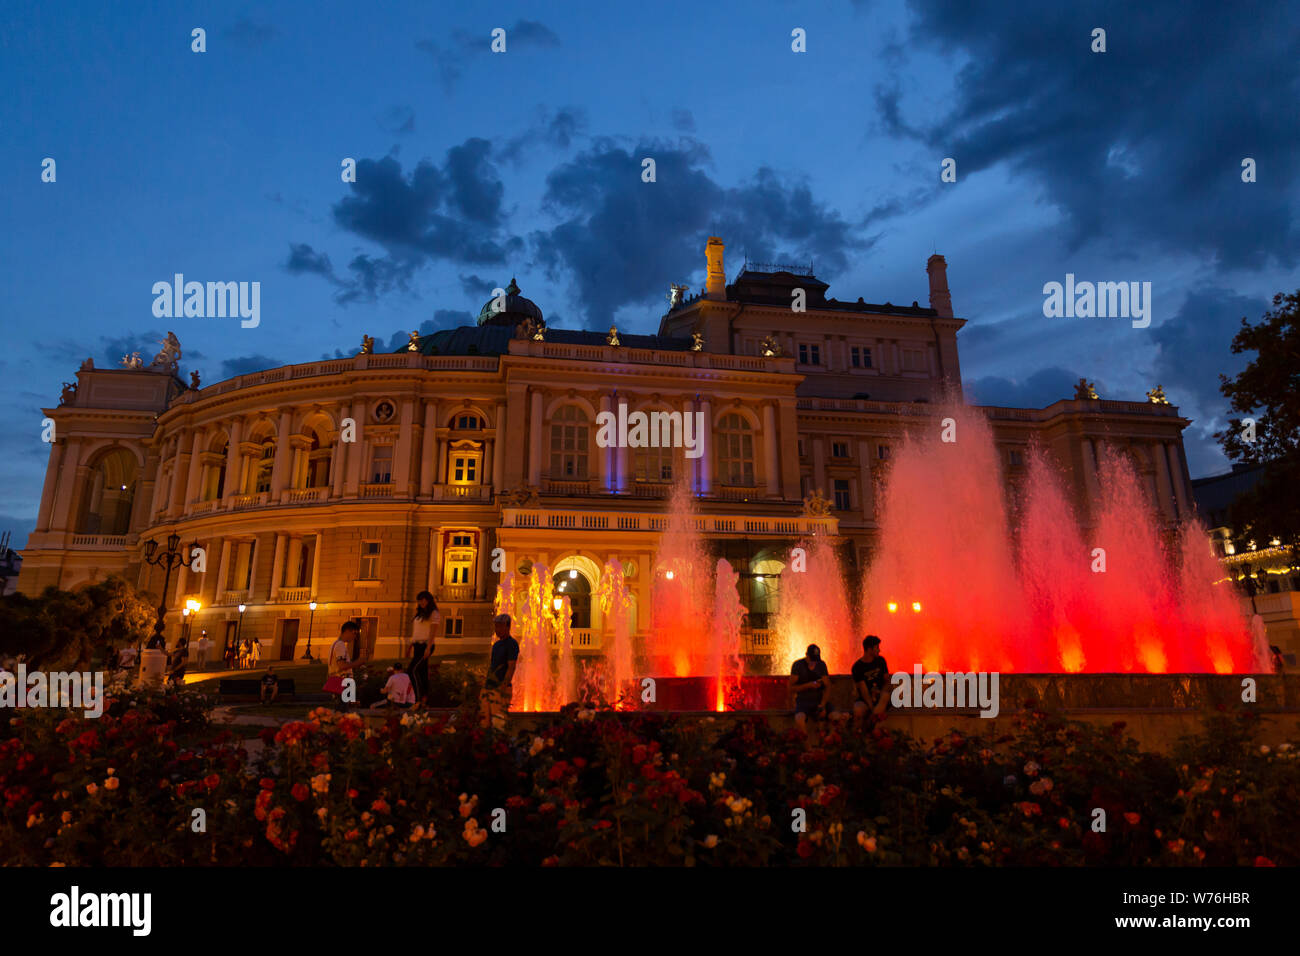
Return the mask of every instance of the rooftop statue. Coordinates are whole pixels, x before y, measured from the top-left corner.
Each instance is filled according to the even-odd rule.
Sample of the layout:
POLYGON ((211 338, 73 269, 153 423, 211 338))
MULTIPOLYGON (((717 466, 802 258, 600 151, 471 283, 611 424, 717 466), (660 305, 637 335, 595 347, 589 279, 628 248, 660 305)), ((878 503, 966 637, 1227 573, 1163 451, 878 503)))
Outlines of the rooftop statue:
POLYGON ((759 348, 760 354, 765 357, 779 357, 783 354, 781 348, 772 335, 768 335, 762 341, 759 348))
POLYGON ((670 309, 678 307, 683 303, 685 294, 688 290, 688 285, 670 284, 670 289, 667 297, 670 302, 670 309))
POLYGON ((138 370, 143 368, 143 361, 138 350, 123 356, 120 363, 122 368, 133 370, 138 370))
POLYGON ((361 349, 359 354, 368 355, 373 354, 374 348, 374 337, 364 334, 363 335, 361 349))
POLYGON ((705 342, 704 335, 700 332, 692 332, 692 340, 691 351, 697 352, 702 351, 705 342))
POLYGON ((621 345, 617 331, 616 326, 612 325, 606 337, 606 341, 608 345, 616 347, 621 345))
POLYGON ((94 365, 93 358, 88 357, 81 363, 80 370, 83 371, 87 371, 94 370, 95 366, 94 365))
POLYGON ((173 332, 169 331, 165 339, 160 342, 162 349, 156 354, 149 367, 162 369, 172 374, 176 374, 182 353, 178 339, 173 332))
POLYGON ((418 331, 411 331, 406 351, 411 352, 418 352, 421 350, 420 339, 420 335, 418 331))
POLYGON ((805 517, 825 517, 831 514, 831 506, 829 501, 823 497, 822 489, 818 489, 803 499, 803 513, 805 517))
POLYGON ((1098 400, 1099 396, 1095 389, 1095 385, 1082 377, 1077 384, 1075 389, 1074 400, 1098 400))
POLYGON ((1162 385, 1158 384, 1153 390, 1147 392, 1146 395, 1149 402, 1155 404, 1169 405, 1170 403, 1164 392, 1162 385))
POLYGON ((67 405, 71 404, 76 394, 78 384, 65 382, 62 385, 62 389, 60 401, 60 405, 67 405))
POLYGON ((200 387, 200 378, 198 370, 192 370, 191 375, 190 388, 197 391, 200 387))

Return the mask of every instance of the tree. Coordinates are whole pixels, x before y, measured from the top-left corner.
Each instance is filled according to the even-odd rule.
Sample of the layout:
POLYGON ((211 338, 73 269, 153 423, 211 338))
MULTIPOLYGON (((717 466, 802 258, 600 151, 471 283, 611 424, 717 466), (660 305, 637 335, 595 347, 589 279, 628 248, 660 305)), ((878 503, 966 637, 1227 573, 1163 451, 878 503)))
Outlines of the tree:
POLYGON ((105 581, 88 585, 76 591, 66 591, 51 587, 35 598, 14 594, 0 601, 0 653, 25 656, 29 667, 63 671, 88 668, 94 653, 110 644, 117 648, 135 644, 148 634, 154 619, 150 601, 122 578, 109 577, 105 581))
POLYGON ((1274 295, 1273 309, 1265 312, 1260 323, 1251 325, 1244 316, 1231 345, 1233 354, 1255 351, 1255 357, 1233 380, 1221 375, 1221 390, 1238 416, 1230 419, 1230 427, 1216 434, 1227 456, 1235 461, 1264 465, 1262 479, 1239 497, 1229 509, 1235 544, 1241 549, 1253 541, 1262 547, 1275 537, 1300 556, 1300 290, 1294 293, 1274 295))

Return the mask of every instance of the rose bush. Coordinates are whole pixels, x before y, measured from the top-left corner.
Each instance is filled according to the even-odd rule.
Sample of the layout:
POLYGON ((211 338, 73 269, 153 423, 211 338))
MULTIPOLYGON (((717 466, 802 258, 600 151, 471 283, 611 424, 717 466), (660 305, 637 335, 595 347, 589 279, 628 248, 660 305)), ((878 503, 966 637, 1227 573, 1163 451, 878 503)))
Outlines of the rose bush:
POLYGON ((829 726, 815 743, 744 714, 706 718, 566 710, 559 718, 507 737, 478 730, 469 711, 452 715, 392 714, 381 724, 323 708, 249 740, 206 726, 200 699, 188 695, 134 696, 118 689, 99 721, 52 711, 9 711, 0 716, 0 858, 21 865, 920 865, 1291 865, 1300 862, 1300 839, 1286 814, 1300 802, 1300 763, 1292 746, 1259 747, 1255 722, 1218 716, 1168 756, 1140 752, 1119 724, 1102 729, 1040 713, 1024 713, 1011 733, 994 740, 954 732, 925 746, 897 732, 829 726), (1093 829, 1100 810, 1105 816, 1105 832, 1093 829))

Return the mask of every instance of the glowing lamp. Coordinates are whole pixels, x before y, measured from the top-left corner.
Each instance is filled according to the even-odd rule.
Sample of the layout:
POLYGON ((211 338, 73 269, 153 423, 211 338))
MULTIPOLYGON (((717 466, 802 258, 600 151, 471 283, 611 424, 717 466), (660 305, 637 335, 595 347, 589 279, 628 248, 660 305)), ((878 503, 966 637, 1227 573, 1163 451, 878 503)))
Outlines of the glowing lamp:
POLYGON ((238 609, 241 614, 245 612, 246 608, 245 604, 242 603, 238 605, 238 609))
POLYGON ((578 577, 578 573, 576 569, 570 569, 569 574, 569 579, 575 579, 578 577))
POLYGON ((912 604, 912 610, 919 613, 921 610, 921 606, 920 602, 913 601, 912 604))
POLYGON ((186 601, 186 609, 196 613, 201 609, 201 603, 195 599, 190 599, 186 601))
POLYGON ((553 607, 556 612, 561 612, 563 605, 563 598, 553 598, 553 607))
POLYGON ((887 607, 889 613, 896 613, 898 609, 898 605, 897 602, 892 602, 888 602, 887 607))
POLYGON ((672 580, 674 577, 674 573, 672 570, 668 570, 665 575, 667 580, 672 580))
POLYGON ((312 611, 316 610, 317 606, 317 602, 313 601, 309 603, 309 609, 312 611))
POLYGON ((182 617, 188 617, 190 613, 190 609, 187 607, 182 609, 182 617))

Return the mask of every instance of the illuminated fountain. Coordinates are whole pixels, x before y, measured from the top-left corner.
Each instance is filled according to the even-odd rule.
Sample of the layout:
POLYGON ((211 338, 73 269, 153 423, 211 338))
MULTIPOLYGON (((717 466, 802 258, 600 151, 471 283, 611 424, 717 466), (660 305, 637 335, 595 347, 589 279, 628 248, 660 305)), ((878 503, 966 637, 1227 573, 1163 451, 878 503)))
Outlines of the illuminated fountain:
POLYGON ((1099 463, 1099 501, 1091 528, 1076 517, 1048 458, 1033 454, 1022 488, 1018 526, 1014 528, 1005 508, 999 459, 988 421, 980 411, 956 404, 943 409, 926 432, 909 435, 892 464, 886 484, 879 547, 866 583, 862 613, 865 629, 881 634, 892 667, 918 662, 933 670, 997 670, 1007 672, 1247 672, 1258 665, 1233 593, 1213 583, 1221 577, 1203 528, 1193 522, 1181 529, 1178 545, 1166 552, 1151 503, 1129 458, 1105 449, 1099 463), (942 419, 954 419, 956 441, 942 442, 942 419))
POLYGON ((861 637, 854 624, 852 608, 847 593, 840 559, 828 535, 819 534, 799 544, 804 553, 803 559, 788 562, 781 576, 780 602, 770 640, 774 668, 787 668, 796 660, 805 655, 808 644, 817 643, 830 673, 846 673, 861 653, 861 637))
POLYGON ((608 675, 607 687, 601 689, 605 699, 618 709, 627 709, 631 683, 634 676, 634 651, 632 629, 632 600, 622 563, 615 557, 605 564, 594 598, 598 601, 606 623, 606 631, 612 643, 606 656, 608 675))

